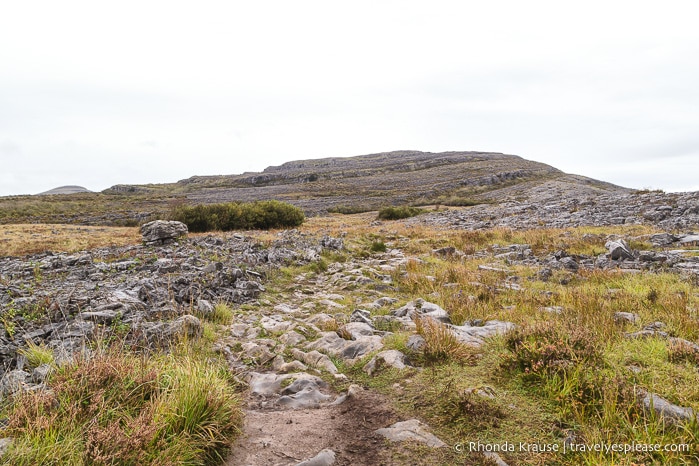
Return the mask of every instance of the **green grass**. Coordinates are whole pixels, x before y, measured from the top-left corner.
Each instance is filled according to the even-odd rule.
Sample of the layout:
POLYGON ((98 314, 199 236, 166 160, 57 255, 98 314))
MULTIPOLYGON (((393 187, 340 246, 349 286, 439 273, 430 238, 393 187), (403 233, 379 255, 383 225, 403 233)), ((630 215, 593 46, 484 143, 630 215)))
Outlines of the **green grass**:
POLYGON ((5 403, 1 412, 8 424, 3 434, 13 438, 12 446, 2 458, 3 464, 22 465, 52 464, 88 465, 103 464, 144 465, 191 464, 211 465, 220 463, 226 456, 232 440, 239 432, 241 416, 236 388, 224 364, 205 360, 190 352, 178 351, 168 354, 156 354, 149 357, 132 354, 120 347, 98 350, 95 355, 77 357, 74 361, 59 365, 49 378, 47 384, 50 390, 25 392, 5 403))
POLYGON ((52 350, 43 345, 37 345, 29 341, 27 347, 19 351, 20 354, 26 358, 27 363, 30 368, 35 368, 45 364, 54 364, 54 355, 52 350))

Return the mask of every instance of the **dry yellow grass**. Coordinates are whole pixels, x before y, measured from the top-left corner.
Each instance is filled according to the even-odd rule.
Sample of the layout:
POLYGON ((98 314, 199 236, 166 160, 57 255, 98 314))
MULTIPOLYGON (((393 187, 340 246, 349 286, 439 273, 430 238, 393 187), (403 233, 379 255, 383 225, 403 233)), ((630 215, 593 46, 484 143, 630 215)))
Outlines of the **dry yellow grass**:
POLYGON ((15 224, 13 225, 0 225, 0 256, 19 256, 49 251, 70 253, 91 248, 132 244, 137 244, 142 240, 137 227, 107 227, 47 224, 15 224))

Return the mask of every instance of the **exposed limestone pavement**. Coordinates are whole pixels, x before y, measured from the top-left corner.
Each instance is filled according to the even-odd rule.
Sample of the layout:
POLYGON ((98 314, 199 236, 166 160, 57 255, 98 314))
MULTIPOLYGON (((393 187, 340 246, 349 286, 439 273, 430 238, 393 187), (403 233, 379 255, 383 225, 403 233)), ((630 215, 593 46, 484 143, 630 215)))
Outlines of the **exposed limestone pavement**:
MULTIPOLYGON (((21 351, 29 345, 44 345, 65 361, 98 338, 120 337, 132 345, 165 347, 176 338, 198 339, 204 331, 203 321, 214 313, 218 302, 235 305, 236 318, 213 345, 216 352, 224 355, 235 378, 244 386, 244 427, 227 465, 355 465, 412 464, 393 461, 405 442, 432 450, 450 447, 424 419, 413 419, 401 413, 387 396, 354 381, 349 371, 378 378, 385 369, 420 373, 409 355, 423 351, 427 343, 420 326, 435 325, 459 342, 477 350, 494 337, 514 332, 519 326, 503 317, 456 321, 448 305, 438 305, 439 292, 404 299, 396 281, 406 275, 409 264, 427 260, 392 244, 376 254, 346 254, 343 239, 291 230, 279 233, 273 240, 260 241, 238 234, 200 236, 188 239, 178 238, 187 231, 177 224, 156 223, 143 226, 145 245, 93 250, 71 255, 45 253, 26 258, 0 258, 0 296, 3 324, 0 334, 0 360, 4 369, 0 384, 0 398, 22 390, 42 390, 47 367, 28 368, 21 351), (406 333, 405 353, 390 345, 397 332, 406 333)), ((471 251, 448 247, 431 251, 440 260, 480 259, 477 272, 498 279, 471 284, 487 297, 499 293, 532 293, 531 281, 543 286, 555 277, 561 284, 589 270, 619 270, 623 273, 664 270, 690 275, 699 273, 699 258, 688 249, 699 237, 689 232, 624 238, 613 235, 591 235, 585 239, 603 251, 596 255, 570 254, 564 250, 539 255, 529 244, 494 245, 471 251), (637 250, 633 242, 648 242, 663 250, 637 250), (524 278, 517 273, 523 266, 536 270, 535 276, 524 278)), ((611 316, 619 325, 636 326, 637 331, 623 335, 627 340, 654 337, 697 350, 697 344, 665 333, 663 322, 643 322, 639 314, 618 312, 611 316)), ((676 405, 659 395, 639 389, 635 396, 640 407, 674 424, 696 420, 694 410, 676 405)), ((472 213, 432 214, 422 221, 471 227, 472 213)), ((672 209, 652 208, 666 216, 653 221, 693 219, 698 214, 688 208, 675 217, 672 209)), ((495 390, 480 386, 464 393, 465 397, 496 398, 495 390)), ((546 305, 539 311, 558 315, 566 309, 546 305)), ((482 297, 462 296, 463 302, 475 305, 482 297)), ((507 464, 494 453, 491 460, 507 464)))

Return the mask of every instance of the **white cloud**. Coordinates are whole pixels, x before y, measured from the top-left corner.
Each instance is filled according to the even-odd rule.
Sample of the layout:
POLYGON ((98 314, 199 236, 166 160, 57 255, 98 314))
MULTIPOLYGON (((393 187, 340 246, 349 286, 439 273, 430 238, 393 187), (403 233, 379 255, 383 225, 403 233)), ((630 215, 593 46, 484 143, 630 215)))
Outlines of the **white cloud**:
POLYGON ((397 149, 442 150, 489 150, 516 154, 570 171, 634 187, 654 186, 676 191, 695 187, 688 174, 699 172, 697 129, 699 30, 694 26, 693 2, 588 2, 581 4, 548 1, 436 2, 359 1, 343 4, 315 1, 283 2, 125 2, 47 1, 6 3, 0 16, 0 144, 0 194, 43 191, 59 185, 79 184, 98 191, 116 183, 170 182, 196 174, 241 173, 299 158, 354 155, 397 149))

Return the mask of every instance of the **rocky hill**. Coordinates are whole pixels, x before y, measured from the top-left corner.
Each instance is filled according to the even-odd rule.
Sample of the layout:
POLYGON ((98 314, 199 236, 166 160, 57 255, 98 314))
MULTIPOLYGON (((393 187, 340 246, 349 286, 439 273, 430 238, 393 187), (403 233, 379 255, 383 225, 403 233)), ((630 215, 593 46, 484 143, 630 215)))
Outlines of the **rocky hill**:
POLYGON ((44 196, 12 196, 0 198, 0 223, 71 223, 99 225, 134 225, 167 214, 174 205, 277 199, 297 205, 309 215, 321 215, 330 212, 353 213, 373 210, 390 205, 469 205, 509 200, 539 202, 541 196, 558 197, 572 197, 629 193, 628 189, 581 176, 566 174, 551 166, 507 154, 484 152, 452 152, 436 153, 412 151, 397 151, 351 157, 293 161, 267 168, 261 172, 236 175, 195 176, 170 184, 116 185, 100 193, 83 192, 76 187, 64 187, 46 192, 44 196))
MULTIPOLYGON (((568 175, 553 167, 512 155, 484 152, 452 152, 436 153, 413 151, 395 151, 344 158, 329 158, 288 162, 279 166, 268 167, 263 172, 229 176, 197 176, 179 181, 176 185, 192 202, 201 203, 275 198, 293 203, 312 214, 336 210, 343 211, 373 210, 385 205, 446 203, 451 204, 468 204, 497 199, 507 195, 523 195, 533 187, 549 183, 565 183, 574 194, 587 194, 603 192, 625 192, 624 188, 583 177, 568 175)), ((134 187, 135 192, 144 187, 134 187)))

